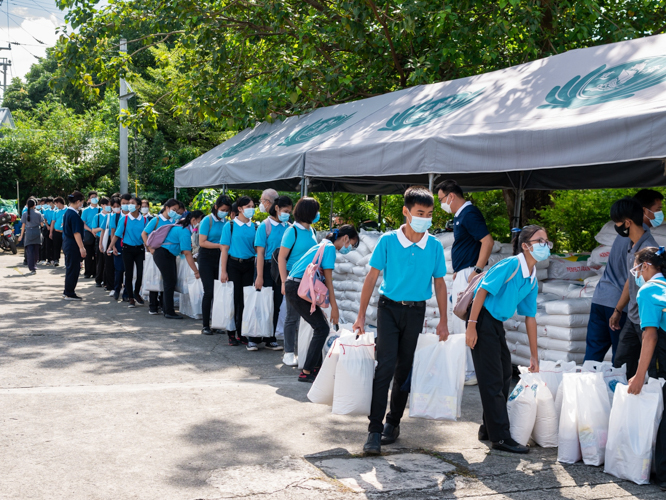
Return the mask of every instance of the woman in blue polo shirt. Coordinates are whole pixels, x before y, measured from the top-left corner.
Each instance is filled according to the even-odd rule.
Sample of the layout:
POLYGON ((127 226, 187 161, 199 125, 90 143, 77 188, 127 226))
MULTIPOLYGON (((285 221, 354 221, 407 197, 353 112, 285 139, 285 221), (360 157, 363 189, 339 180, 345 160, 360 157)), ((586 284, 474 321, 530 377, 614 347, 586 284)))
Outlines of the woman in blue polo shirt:
POLYGON ((479 440, 491 440, 492 448, 515 453, 527 453, 530 449, 511 439, 510 426, 506 404, 508 399, 512 373, 511 357, 506 342, 503 324, 517 312, 524 316, 531 351, 529 372, 538 372, 537 329, 535 317, 537 310, 537 294, 536 263, 549 257, 552 244, 547 238, 546 232, 541 226, 531 225, 514 232, 514 257, 503 260, 491 267, 476 288, 466 330, 466 343, 471 348, 483 410, 483 423, 478 432, 479 440))
MULTIPOLYGON (((293 212, 295 223, 285 231, 280 247, 278 259, 282 284, 282 293, 285 294, 285 282, 295 263, 299 261, 308 250, 317 244, 316 232, 311 226, 319 221, 320 204, 316 199, 309 197, 303 197, 297 203, 293 212)), ((287 300, 287 309, 284 327, 284 350, 283 363, 288 366, 296 366, 298 362, 295 354, 295 344, 300 322, 300 317, 297 311, 292 308, 287 300)))
MULTIPOLYGON (((666 313, 666 278, 663 273, 666 268, 666 249, 662 247, 648 247, 641 250, 636 254, 633 268, 629 279, 634 279, 639 288, 637 299, 641 328, 643 332, 639 361, 636 374, 628 382, 628 394, 640 394, 647 376, 655 378, 666 378, 666 313)), ((665 408, 657 434, 654 462, 656 470, 656 482, 662 489, 666 491, 666 410, 665 408)), ((662 391, 666 398, 666 385, 662 391)))
POLYGON ((99 200, 100 212, 93 217, 90 227, 95 238, 95 244, 93 250, 96 254, 95 263, 96 266, 95 273, 96 288, 103 288, 105 266, 106 256, 101 248, 100 241, 100 236, 104 227, 106 226, 106 220, 111 212, 109 201, 106 197, 103 197, 99 200))
MULTIPOLYGON (((274 313, 273 318, 273 333, 276 330, 283 298, 282 287, 274 284, 271 271, 273 253, 280 247, 283 236, 289 225, 288 223, 293 206, 291 198, 287 196, 279 196, 268 210, 269 217, 259 225, 255 239, 255 244, 257 255, 255 281, 255 287, 259 290, 264 286, 273 288, 274 313)), ((282 350, 282 346, 278 344, 274 335, 263 339, 266 348, 272 350, 282 350)))
POLYGON ((63 241, 62 235, 63 225, 63 219, 65 208, 65 203, 63 197, 56 197, 54 201, 56 207, 53 212, 51 219, 50 235, 53 245, 53 264, 55 267, 59 266, 60 257, 63 241))
POLYGON ((220 243, 222 232, 231 209, 232 201, 227 195, 220 195, 213 206, 210 214, 203 219, 199 226, 199 243, 198 264, 204 291, 202 306, 203 325, 202 334, 209 335, 214 334, 210 327, 211 309, 214 296, 214 281, 219 278, 219 265, 222 245, 220 243))
POLYGON ((86 257, 86 251, 83 242, 84 225, 78 212, 83 204, 84 197, 82 193, 75 191, 68 196, 69 204, 68 208, 64 210, 61 218, 62 222, 63 254, 64 252, 66 271, 63 298, 67 300, 82 300, 75 292, 80 272, 81 260, 86 257))
POLYGON ((329 293, 330 307, 330 325, 338 324, 339 314, 333 286, 332 272, 334 268, 336 257, 336 251, 346 254, 359 245, 359 237, 357 231, 352 225, 345 225, 335 229, 320 243, 310 248, 292 268, 285 284, 286 298, 290 307, 313 328, 313 335, 308 349, 307 356, 298 380, 305 382, 312 383, 322 362, 322 349, 330 331, 329 323, 320 307, 316 306, 315 311, 311 313, 312 303, 305 300, 298 295, 298 290, 305 272, 309 264, 313 263, 318 251, 323 247, 323 254, 320 266, 322 270, 329 293))
POLYGON ((234 282, 234 300, 236 332, 228 332, 229 340, 229 345, 238 345, 242 343, 247 345, 247 349, 254 351, 258 350, 256 339, 247 340, 242 331, 242 319, 244 304, 243 288, 252 285, 254 278, 255 252, 254 243, 257 225, 250 221, 254 214, 254 202, 247 195, 237 199, 238 214, 234 221, 224 226, 220 242, 221 244, 220 278, 223 283, 230 281, 234 282))
POLYGON ((115 246, 118 239, 122 239, 122 256, 125 273, 125 285, 128 295, 130 308, 135 308, 137 304, 143 305, 144 301, 140 295, 140 290, 142 285, 143 271, 143 264, 145 256, 145 252, 142 234, 146 226, 147 222, 145 218, 140 212, 140 203, 137 198, 131 197, 127 205, 128 214, 121 218, 116 225, 115 232, 111 242, 114 255, 120 254, 115 246), (137 276, 134 288, 132 288, 134 269, 136 265, 137 276))

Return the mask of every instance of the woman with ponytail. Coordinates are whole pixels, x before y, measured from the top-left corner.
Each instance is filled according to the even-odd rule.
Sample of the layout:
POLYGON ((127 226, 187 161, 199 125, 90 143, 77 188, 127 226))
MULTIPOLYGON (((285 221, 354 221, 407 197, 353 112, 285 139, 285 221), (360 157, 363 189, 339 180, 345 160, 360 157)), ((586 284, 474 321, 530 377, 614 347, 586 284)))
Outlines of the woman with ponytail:
POLYGON ((466 331, 467 345, 471 348, 483 410, 483 423, 478 432, 479 440, 491 440, 493 448, 514 453, 528 453, 530 448, 518 443, 511 438, 509 420, 506 406, 512 377, 511 356, 507 346, 503 324, 516 313, 524 316, 531 351, 529 372, 538 372, 537 332, 536 319, 538 286, 536 276, 536 263, 549 257, 552 244, 548 239, 545 229, 535 224, 511 231, 514 235, 513 246, 515 256, 501 261, 490 268, 477 286, 469 314, 466 331))
POLYGON ((21 215, 21 233, 19 237, 19 241, 23 241, 27 264, 31 275, 36 273, 36 265, 39 259, 39 253, 42 240, 42 236, 40 227, 44 220, 42 214, 35 210, 36 203, 34 199, 29 199, 27 203, 27 210, 21 215))
POLYGON ((336 251, 346 255, 359 244, 359 236, 353 225, 344 225, 335 229, 320 243, 312 247, 293 265, 285 284, 285 293, 289 306, 299 314, 313 329, 313 336, 309 346, 305 363, 298 380, 304 382, 312 383, 322 362, 322 349, 330 331, 329 323, 320 307, 316 306, 315 311, 311 313, 312 303, 305 300, 298 295, 299 286, 308 265, 312 263, 320 247, 324 248, 321 265, 328 290, 331 310, 329 318, 332 325, 339 324, 339 312, 334 292, 332 274, 336 258, 336 251))

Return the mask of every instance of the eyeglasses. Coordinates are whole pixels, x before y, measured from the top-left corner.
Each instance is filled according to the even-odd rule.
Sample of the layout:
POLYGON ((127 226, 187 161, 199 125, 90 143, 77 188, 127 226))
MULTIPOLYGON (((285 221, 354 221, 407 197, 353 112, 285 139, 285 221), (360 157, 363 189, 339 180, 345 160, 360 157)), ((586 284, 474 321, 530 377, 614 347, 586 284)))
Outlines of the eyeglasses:
POLYGON ((554 245, 553 244, 552 242, 546 239, 540 238, 536 240, 529 240, 529 243, 537 243, 543 246, 544 245, 548 246, 548 248, 552 250, 554 245))
POLYGON ((648 262, 644 262, 637 265, 630 270, 631 275, 635 278, 637 278, 641 272, 642 271, 642 267, 643 265, 647 265, 651 266, 652 264, 648 262))

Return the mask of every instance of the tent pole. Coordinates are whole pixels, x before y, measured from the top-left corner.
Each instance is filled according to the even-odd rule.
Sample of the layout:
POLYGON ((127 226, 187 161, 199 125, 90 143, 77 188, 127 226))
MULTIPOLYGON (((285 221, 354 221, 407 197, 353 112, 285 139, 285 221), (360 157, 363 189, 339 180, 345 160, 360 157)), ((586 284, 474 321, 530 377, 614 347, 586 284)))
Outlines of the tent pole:
POLYGON ((177 199, 177 189, 178 188, 174 187, 174 199, 177 199))
POLYGON ((335 187, 335 183, 333 183, 332 186, 331 196, 330 207, 329 224, 329 228, 332 232, 333 226, 333 219, 334 201, 335 187))
POLYGON ((222 194, 226 195, 227 193, 227 186, 225 183, 223 186, 223 190, 222 194))
POLYGON ((429 189, 432 193, 434 186, 434 175, 435 174, 432 173, 428 174, 429 182, 429 189))
POLYGON ((382 195, 379 195, 378 208, 378 226, 380 231, 381 231, 382 221, 382 195))
POLYGON ((304 175, 302 182, 302 191, 303 193, 302 197, 304 197, 308 196, 308 190, 309 178, 305 176, 304 175))

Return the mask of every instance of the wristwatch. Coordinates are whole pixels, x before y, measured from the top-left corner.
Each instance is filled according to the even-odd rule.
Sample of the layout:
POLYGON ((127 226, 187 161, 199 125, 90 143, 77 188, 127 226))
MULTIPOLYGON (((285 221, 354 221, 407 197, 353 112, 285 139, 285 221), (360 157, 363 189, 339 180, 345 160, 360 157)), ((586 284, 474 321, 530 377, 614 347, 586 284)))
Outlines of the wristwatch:
POLYGON ((479 267, 476 267, 476 265, 473 269, 474 272, 478 274, 481 274, 483 271, 483 269, 479 267))

